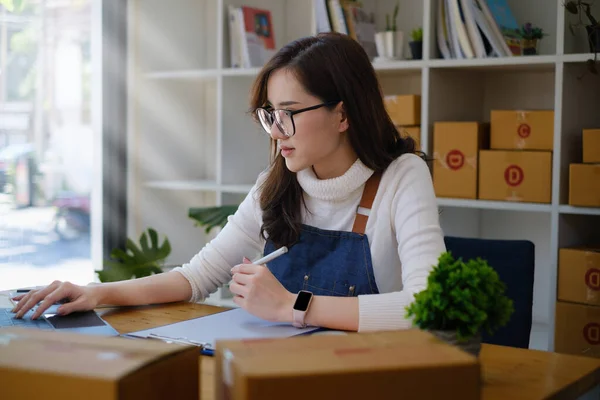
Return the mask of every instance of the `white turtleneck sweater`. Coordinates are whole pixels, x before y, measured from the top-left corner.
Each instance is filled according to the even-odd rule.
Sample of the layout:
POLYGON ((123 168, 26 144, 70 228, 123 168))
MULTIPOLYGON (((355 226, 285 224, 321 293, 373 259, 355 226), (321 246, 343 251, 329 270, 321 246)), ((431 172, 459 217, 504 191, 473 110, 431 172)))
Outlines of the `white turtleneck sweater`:
MULTIPOLYGON (((405 315, 405 307, 413 301, 414 295, 426 287, 428 274, 445 248, 442 231, 439 224, 438 208, 429 170, 424 160, 413 154, 405 154, 390 164, 384 173, 368 219, 365 232, 369 241, 375 278, 380 294, 359 295, 359 331, 402 329, 411 327, 411 322, 405 315)), ((200 301, 231 279, 231 267, 241 263, 244 256, 251 259, 262 253, 265 243, 260 234, 262 220, 257 191, 262 179, 262 174, 256 184, 220 233, 186 264, 175 269, 188 279, 193 291, 191 301, 200 301)), ((314 227, 330 230, 351 231, 365 183, 373 172, 358 159, 345 174, 337 178, 321 180, 317 178, 312 169, 308 168, 297 173, 297 178, 303 190, 309 212, 303 211, 303 222, 314 227)))

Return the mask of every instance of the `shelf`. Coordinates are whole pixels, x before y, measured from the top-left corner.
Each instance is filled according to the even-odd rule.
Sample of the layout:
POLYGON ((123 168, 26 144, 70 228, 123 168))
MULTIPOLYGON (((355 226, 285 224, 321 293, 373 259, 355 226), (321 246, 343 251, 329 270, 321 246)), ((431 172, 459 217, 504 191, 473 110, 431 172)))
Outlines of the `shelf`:
POLYGON ((227 68, 221 70, 221 75, 224 76, 244 76, 253 77, 257 76, 261 69, 262 68, 227 68))
POLYGON ((218 191, 232 193, 247 194, 251 189, 253 185, 243 184, 219 184, 215 181, 209 180, 182 180, 180 181, 149 181, 144 186, 148 188, 165 190, 210 191, 218 191))
POLYGON ((559 212, 562 214, 585 215, 596 215, 600 216, 600 207, 595 208, 593 207, 579 207, 567 205, 561 205, 559 208, 559 212))
POLYGON ((476 209, 503 210, 511 211, 534 212, 551 212, 551 204, 527 203, 519 202, 497 201, 477 200, 442 198, 437 197, 438 205, 442 207, 469 208, 476 209))
POLYGON ((490 70, 507 70, 511 71, 522 70, 550 70, 554 68, 555 64, 558 60, 558 56, 554 55, 539 55, 537 56, 525 56, 503 57, 476 58, 470 59, 439 59, 427 61, 427 65, 432 68, 452 68, 467 69, 490 70))
POLYGON ((382 73, 391 73, 395 72, 410 73, 419 72, 426 64, 426 62, 422 60, 398 60, 400 61, 380 62, 374 62, 373 66, 376 71, 382 73))
POLYGON ((575 63, 586 62, 590 59, 594 60, 594 54, 592 53, 581 53, 579 54, 566 54, 562 56, 562 60, 566 63, 575 63))

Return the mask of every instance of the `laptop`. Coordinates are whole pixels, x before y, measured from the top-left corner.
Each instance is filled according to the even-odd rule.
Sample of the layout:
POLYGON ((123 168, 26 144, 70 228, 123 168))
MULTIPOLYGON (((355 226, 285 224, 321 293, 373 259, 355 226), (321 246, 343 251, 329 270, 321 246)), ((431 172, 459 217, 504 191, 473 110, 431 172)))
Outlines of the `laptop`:
POLYGON ((34 320, 30 319, 36 307, 29 311, 20 319, 15 319, 15 314, 11 312, 12 308, 0 308, 0 333, 3 327, 17 327, 59 331, 105 336, 119 336, 118 332, 98 315, 95 311, 76 312, 63 316, 57 314, 57 310, 60 304, 54 304, 45 311, 43 315, 34 320))

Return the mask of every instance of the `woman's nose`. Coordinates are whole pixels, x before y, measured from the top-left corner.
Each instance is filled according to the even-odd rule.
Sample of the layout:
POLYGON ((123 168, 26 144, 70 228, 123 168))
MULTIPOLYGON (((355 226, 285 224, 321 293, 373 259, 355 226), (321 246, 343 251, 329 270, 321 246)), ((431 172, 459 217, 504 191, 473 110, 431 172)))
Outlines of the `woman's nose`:
POLYGON ((271 128, 271 137, 274 139, 279 140, 283 140, 288 138, 287 135, 284 134, 277 123, 274 123, 271 128))

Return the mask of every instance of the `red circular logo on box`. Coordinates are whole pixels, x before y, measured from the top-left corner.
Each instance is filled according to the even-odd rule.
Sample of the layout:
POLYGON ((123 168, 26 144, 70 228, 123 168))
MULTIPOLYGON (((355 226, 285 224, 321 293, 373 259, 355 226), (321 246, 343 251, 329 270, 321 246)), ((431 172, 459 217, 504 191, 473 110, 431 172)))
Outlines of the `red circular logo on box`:
POLYGON ((583 335, 585 340, 591 345, 599 345, 600 343, 600 324, 598 323, 588 323, 583 329, 583 335))
POLYGON ((511 165, 506 168, 504 176, 507 184, 514 187, 520 185, 524 178, 524 173, 521 167, 517 165, 511 165))
POLYGON ((464 154, 459 150, 455 149, 448 152, 448 153, 446 157, 446 162, 449 168, 453 170, 457 170, 461 168, 464 164, 464 158, 465 160, 464 154))
POLYGON ((600 269, 594 268, 590 268, 586 273, 585 278, 585 282, 588 287, 593 290, 596 291, 600 290, 600 269))
POLYGON ((531 130, 530 126, 527 124, 520 124, 518 128, 518 135, 522 138, 526 138, 530 136, 531 130))

